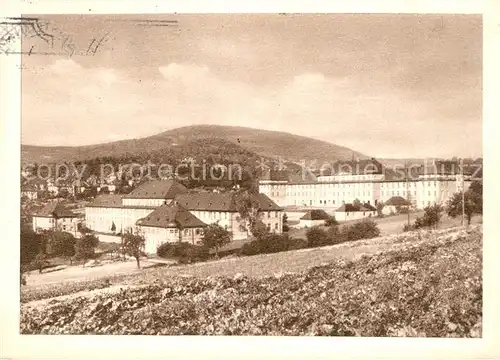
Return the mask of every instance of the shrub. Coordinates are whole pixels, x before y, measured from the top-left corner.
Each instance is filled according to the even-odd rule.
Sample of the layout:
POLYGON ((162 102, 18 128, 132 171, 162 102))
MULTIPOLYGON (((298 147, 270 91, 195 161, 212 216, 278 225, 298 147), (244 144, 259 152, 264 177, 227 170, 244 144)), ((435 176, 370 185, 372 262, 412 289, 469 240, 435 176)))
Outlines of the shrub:
POLYGON ((347 241, 346 234, 343 232, 341 232, 339 227, 337 226, 331 226, 327 231, 327 235, 329 239, 329 243, 333 245, 341 243, 347 241))
POLYGON ((417 217, 414 222, 412 229, 418 229, 426 227, 437 227, 441 219, 443 209, 440 205, 436 204, 431 206, 427 206, 424 210, 425 212, 422 217, 417 217))
POLYGON ((20 260, 21 264, 27 264, 33 261, 38 253, 44 250, 43 241, 42 236, 34 232, 31 227, 23 226, 20 233, 20 260))
POLYGON ((179 245, 175 244, 166 242, 161 244, 157 247, 157 254, 159 257, 166 258, 173 258, 177 257, 177 255, 176 251, 179 245))
POLYGON ((238 254, 248 256, 260 254, 267 254, 299 249, 307 247, 307 241, 303 239, 299 239, 291 238, 286 234, 269 234, 245 244, 243 246, 238 254))
POLYGON ((333 226, 337 226, 338 224, 338 222, 334 216, 330 216, 329 218, 325 220, 325 226, 329 227, 333 226))
POLYGON ((306 248, 308 247, 308 242, 306 239, 300 238, 289 238, 287 244, 287 250, 296 250, 306 248))
POLYGON ((404 232, 406 232, 416 230, 415 224, 404 224, 403 231, 404 232))
POLYGON ((226 230, 218 224, 216 223, 210 225, 204 229, 203 234, 202 242, 204 246, 208 249, 214 249, 216 253, 217 257, 220 246, 221 247, 231 242, 231 233, 226 230))
POLYGON ((59 256, 68 257, 70 258, 75 255, 75 246, 76 240, 74 236, 70 233, 61 231, 52 231, 48 237, 47 242, 46 250, 48 255, 52 257, 59 256))
POLYGON ((209 256, 208 249, 202 246, 193 245, 186 242, 182 242, 178 243, 164 243, 158 246, 157 250, 157 254, 159 257, 166 258, 177 259, 179 263, 189 263, 194 262, 203 261, 207 260, 209 256))
POLYGON ((288 218, 287 214, 286 213, 283 215, 282 222, 283 222, 282 229, 283 232, 287 232, 289 231, 288 218))
POLYGON ((308 229, 306 233, 309 248, 310 247, 315 247, 324 246, 330 244, 329 238, 326 231, 323 229, 319 227, 313 227, 309 229, 308 229))
POLYGON ((376 207, 377 211, 377 216, 381 218, 385 215, 383 213, 384 203, 382 202, 378 202, 376 207))
POLYGON ((288 250, 288 235, 284 234, 285 235, 275 234, 270 234, 258 240, 260 243, 261 252, 266 253, 273 253, 280 252, 288 250))
POLYGON ((249 256, 256 255, 262 253, 261 250, 261 242, 257 240, 254 240, 250 242, 245 244, 244 244, 240 250, 240 255, 249 256))
POLYGON ((354 224, 350 225, 346 225, 342 230, 344 236, 347 241, 353 241, 363 239, 368 239, 380 236, 380 230, 376 222, 370 219, 363 219, 363 220, 354 224))
POLYGON ((87 260, 95 257, 95 249, 99 243, 98 239, 95 235, 91 234, 87 234, 76 240, 75 247, 75 254, 74 256, 76 260, 82 260, 85 262, 87 260))

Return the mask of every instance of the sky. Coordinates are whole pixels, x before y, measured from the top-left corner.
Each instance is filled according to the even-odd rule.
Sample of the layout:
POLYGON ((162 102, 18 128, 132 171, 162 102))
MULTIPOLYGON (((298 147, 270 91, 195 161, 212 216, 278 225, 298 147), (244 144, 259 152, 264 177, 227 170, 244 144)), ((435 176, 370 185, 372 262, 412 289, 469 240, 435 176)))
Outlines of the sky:
POLYGON ((127 15, 42 16, 36 32, 27 28, 23 40, 23 51, 32 53, 22 57, 22 144, 65 146, 86 145, 147 136, 182 126, 201 124, 233 125, 288 132, 338 144, 371 156, 391 158, 414 157, 482 157, 482 19, 476 15, 316 14, 280 15, 276 14, 170 15, 161 16, 127 15))

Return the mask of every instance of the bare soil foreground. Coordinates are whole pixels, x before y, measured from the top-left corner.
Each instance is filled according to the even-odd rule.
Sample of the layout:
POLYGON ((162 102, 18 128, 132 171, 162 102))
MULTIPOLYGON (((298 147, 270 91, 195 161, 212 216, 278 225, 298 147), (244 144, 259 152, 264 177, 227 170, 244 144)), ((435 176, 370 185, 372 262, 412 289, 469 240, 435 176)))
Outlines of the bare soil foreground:
POLYGON ((22 293, 20 331, 24 334, 81 334, 258 335, 404 336, 451 337, 480 337, 482 313, 482 225, 474 225, 465 230, 459 228, 404 234, 310 250, 303 250, 178 267, 153 269, 125 276, 64 285, 65 292, 53 287, 47 290, 29 289, 22 293))

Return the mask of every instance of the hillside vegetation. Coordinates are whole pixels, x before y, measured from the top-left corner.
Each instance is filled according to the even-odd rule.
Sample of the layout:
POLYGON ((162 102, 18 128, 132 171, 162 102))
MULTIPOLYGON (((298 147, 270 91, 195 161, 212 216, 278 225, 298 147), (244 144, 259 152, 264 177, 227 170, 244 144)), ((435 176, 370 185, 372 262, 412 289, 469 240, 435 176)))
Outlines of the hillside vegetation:
POLYGON ((227 141, 248 151, 266 157, 280 157, 287 160, 298 161, 305 159, 309 160, 332 161, 339 159, 351 159, 353 155, 361 157, 366 157, 361 154, 344 147, 331 143, 283 132, 270 131, 241 127, 206 125, 184 127, 164 132, 153 136, 137 139, 133 139, 94 145, 71 147, 56 147, 21 145, 21 158, 24 163, 42 163, 66 161, 79 161, 106 156, 119 157, 128 154, 146 154, 157 151, 169 152, 177 147, 181 147, 194 140, 201 139, 219 139, 227 141))
MULTIPOLYGON (((158 277, 154 282, 128 282, 128 287, 101 290, 43 302, 32 302, 21 305, 21 334, 173 334, 268 335, 396 336, 481 337, 482 301, 482 227, 475 226, 465 230, 455 229, 436 232, 408 233, 392 239, 395 244, 401 245, 387 252, 358 258, 351 261, 341 258, 299 273, 284 273, 264 278, 248 277, 240 274, 231 277, 173 276, 158 277)), ((290 256, 285 252, 274 256, 290 256)))

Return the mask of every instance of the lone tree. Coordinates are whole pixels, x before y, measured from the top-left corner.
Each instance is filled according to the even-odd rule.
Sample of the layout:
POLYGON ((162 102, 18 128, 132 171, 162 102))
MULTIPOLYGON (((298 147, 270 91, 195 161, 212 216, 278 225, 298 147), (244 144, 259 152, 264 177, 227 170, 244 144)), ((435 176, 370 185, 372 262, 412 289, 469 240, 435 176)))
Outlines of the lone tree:
POLYGON ((463 195, 464 200, 464 206, 462 206, 462 193, 455 193, 452 197, 447 204, 446 211, 449 217, 455 218, 462 215, 462 210, 464 210, 465 215, 467 218, 467 224, 470 225, 472 218, 474 214, 482 214, 483 210, 482 185, 479 181, 474 181, 469 188, 463 195))
POLYGON ((47 259, 47 255, 42 251, 40 251, 35 257, 35 258, 33 261, 33 262, 38 269, 40 274, 41 274, 43 269, 48 263, 47 259))
POLYGON ((87 260, 93 258, 95 255, 95 249, 99 243, 98 239, 95 235, 91 234, 87 234, 76 240, 75 246, 75 253, 74 258, 77 260, 83 260, 83 267, 87 260))
POLYGON ((352 204, 354 208, 358 210, 360 209, 362 205, 360 200, 356 198, 353 202, 352 204))
POLYGON ((70 233, 62 231, 54 231, 49 234, 47 241, 47 254, 53 257, 56 256, 61 256, 66 257, 70 259, 70 263, 72 263, 72 258, 75 254, 75 248, 76 240, 74 236, 70 233))
POLYGON ((231 234, 217 223, 214 223, 205 228, 203 234, 202 240, 203 246, 209 249, 215 249, 216 255, 218 258, 219 252, 219 248, 227 244, 231 241, 231 234))
POLYGON ((379 217, 383 217, 383 214, 384 202, 380 201, 377 204, 376 208, 377 210, 377 216, 379 217))
POLYGON ((145 239, 143 235, 137 232, 135 234, 131 232, 128 232, 123 235, 123 248, 126 254, 135 258, 137 264, 137 268, 140 268, 140 257, 143 253, 145 245, 145 239))
POLYGON ((306 233, 309 248, 310 247, 316 247, 328 245, 330 244, 330 239, 329 241, 328 233, 323 229, 319 227, 313 227, 309 229, 308 229, 306 233))
POLYGON ((257 227, 260 220, 259 213, 259 204, 256 200, 248 190, 239 190, 236 196, 237 200, 236 204, 239 215, 240 228, 248 234, 257 227))
POLYGON ((439 223, 440 222, 443 210, 442 206, 438 204, 427 206, 424 210, 424 215, 421 217, 417 217, 414 223, 414 228, 417 229, 424 227, 432 227, 436 228, 439 223))
POLYGON ((20 261, 21 265, 28 264, 34 260, 37 255, 40 251, 44 251, 42 235, 35 233, 31 228, 27 226, 22 226, 20 234, 20 261))

